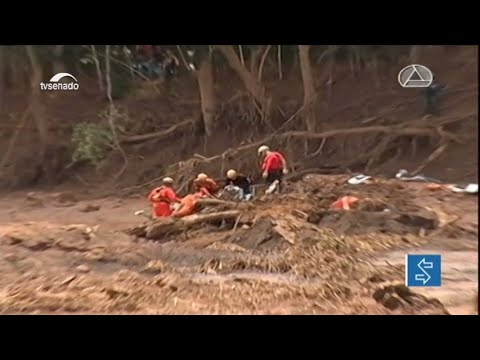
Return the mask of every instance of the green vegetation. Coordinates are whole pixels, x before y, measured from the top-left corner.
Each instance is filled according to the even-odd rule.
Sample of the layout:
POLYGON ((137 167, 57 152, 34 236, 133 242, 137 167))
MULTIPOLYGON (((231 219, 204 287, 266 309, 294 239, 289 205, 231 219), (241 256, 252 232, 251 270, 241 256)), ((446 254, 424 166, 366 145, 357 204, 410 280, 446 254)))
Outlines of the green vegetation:
POLYGON ((85 161, 95 165, 98 165, 108 151, 112 149, 114 143, 112 134, 110 130, 100 125, 85 123, 80 123, 73 128, 72 141, 75 147, 72 158, 73 162, 85 161))

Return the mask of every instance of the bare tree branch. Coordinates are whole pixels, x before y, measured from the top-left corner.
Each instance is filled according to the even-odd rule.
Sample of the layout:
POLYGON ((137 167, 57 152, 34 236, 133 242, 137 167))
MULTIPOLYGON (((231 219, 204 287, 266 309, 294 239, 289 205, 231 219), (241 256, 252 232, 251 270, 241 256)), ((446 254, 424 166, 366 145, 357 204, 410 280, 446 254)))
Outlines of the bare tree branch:
POLYGON ((111 132, 113 136, 114 144, 117 149, 121 154, 124 160, 123 166, 120 170, 115 176, 114 179, 116 179, 121 176, 127 167, 128 163, 128 159, 123 149, 120 144, 118 136, 116 131, 116 127, 114 121, 114 117, 116 113, 116 109, 113 101, 112 94, 111 74, 110 61, 110 45, 106 45, 105 52, 105 65, 106 75, 107 91, 107 95, 109 102, 109 109, 108 120, 111 132))

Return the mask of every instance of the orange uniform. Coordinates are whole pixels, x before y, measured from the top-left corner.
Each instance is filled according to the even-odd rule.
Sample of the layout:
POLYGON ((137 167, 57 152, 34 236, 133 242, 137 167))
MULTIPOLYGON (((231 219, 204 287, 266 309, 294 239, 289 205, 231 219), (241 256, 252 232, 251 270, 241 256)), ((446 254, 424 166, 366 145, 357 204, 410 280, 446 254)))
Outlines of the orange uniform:
POLYGON ((220 188, 218 184, 212 179, 208 178, 204 180, 195 179, 194 182, 195 190, 207 196, 211 196, 215 194, 220 188))
POLYGON ((172 213, 173 218, 174 217, 182 217, 190 215, 196 212, 197 204, 199 199, 200 199, 204 196, 202 193, 198 192, 197 193, 191 194, 184 197, 181 201, 182 207, 178 210, 172 213))
POLYGON ((149 194, 148 199, 153 205, 153 209, 154 217, 167 217, 171 215, 172 211, 169 205, 174 202, 179 202, 180 200, 172 187, 162 186, 157 188, 156 188, 149 194))

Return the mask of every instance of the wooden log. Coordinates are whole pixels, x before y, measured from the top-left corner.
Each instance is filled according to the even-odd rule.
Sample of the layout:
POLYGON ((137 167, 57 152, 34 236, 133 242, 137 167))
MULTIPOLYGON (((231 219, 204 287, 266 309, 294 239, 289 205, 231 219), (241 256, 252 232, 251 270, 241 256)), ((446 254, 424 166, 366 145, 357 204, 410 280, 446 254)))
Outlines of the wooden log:
POLYGON ((195 214, 180 218, 162 218, 156 220, 146 228, 146 238, 151 239, 161 239, 167 234, 181 233, 197 225, 214 221, 234 219, 240 215, 240 211, 223 211, 225 212, 220 212, 208 214, 195 214))

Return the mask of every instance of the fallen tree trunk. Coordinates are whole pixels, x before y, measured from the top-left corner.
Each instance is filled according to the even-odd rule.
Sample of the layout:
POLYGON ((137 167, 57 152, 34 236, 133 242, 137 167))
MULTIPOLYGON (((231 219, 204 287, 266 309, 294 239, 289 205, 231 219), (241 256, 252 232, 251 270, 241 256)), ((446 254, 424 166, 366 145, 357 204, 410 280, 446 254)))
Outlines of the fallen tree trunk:
POLYGON ((235 207, 239 204, 234 202, 217 199, 208 198, 204 198, 204 199, 199 200, 197 204, 201 206, 217 206, 221 205, 226 206, 235 207))
POLYGON ((195 226, 205 223, 215 221, 235 219, 240 215, 240 211, 223 211, 225 212, 220 212, 208 214, 196 214, 187 216, 183 218, 164 218, 156 219, 154 222, 141 225, 128 230, 127 231, 128 234, 135 235, 141 237, 145 237, 148 239, 161 240, 166 234, 174 234, 181 233, 190 229, 195 226))
MULTIPOLYGON (((414 136, 437 137, 443 137, 458 143, 460 139, 452 133, 435 128, 427 127, 405 127, 401 125, 399 126, 376 126, 353 128, 331 130, 319 133, 304 131, 293 131, 282 133, 275 133, 259 141, 241 146, 236 148, 232 148, 228 149, 221 154, 208 158, 195 154, 191 159, 182 162, 182 166, 191 161, 198 163, 211 163, 218 160, 228 159, 236 156, 240 153, 252 149, 270 141, 274 140, 293 138, 316 139, 322 139, 337 136, 359 135, 369 133, 381 133, 396 136, 414 136)), ((172 167, 169 172, 176 172, 172 167)))

